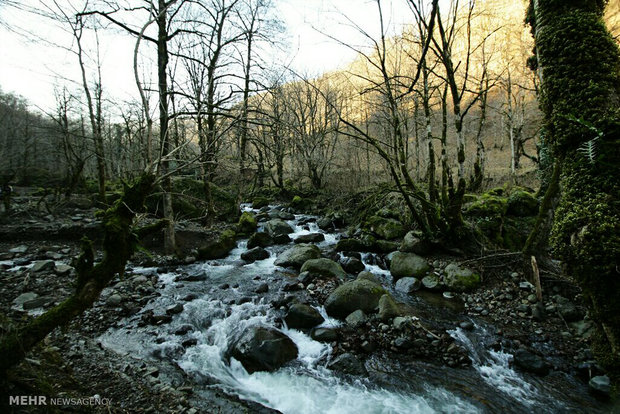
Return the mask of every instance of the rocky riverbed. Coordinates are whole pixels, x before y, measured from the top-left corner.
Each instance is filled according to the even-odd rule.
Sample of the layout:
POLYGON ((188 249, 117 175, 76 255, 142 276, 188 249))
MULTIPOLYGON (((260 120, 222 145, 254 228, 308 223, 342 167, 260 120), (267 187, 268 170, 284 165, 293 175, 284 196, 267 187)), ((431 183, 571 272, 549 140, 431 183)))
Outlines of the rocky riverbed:
MULTIPOLYGON (((592 330, 575 285, 557 275, 543 275, 543 302, 538 301, 534 286, 525 280, 516 261, 511 266, 509 258, 470 260, 420 246, 414 234, 408 234, 401 245, 386 241, 399 253, 370 252, 362 241, 336 231, 334 222, 269 206, 256 211, 244 205, 248 217, 258 220, 258 227, 236 228, 246 234, 221 251, 223 237, 181 259, 141 255, 104 291, 98 304, 68 326, 51 334, 9 377, 3 403, 8 401, 7 395, 62 395, 108 399, 111 406, 63 407, 56 411, 113 412, 314 412, 318 410, 411 412, 411 406, 423 411, 516 412, 581 412, 586 406, 590 413, 609 409, 605 401, 605 381, 587 347, 592 330), (283 345, 265 351, 252 345, 266 337, 283 345), (332 391, 337 397, 320 396, 332 391)), ((20 238, 19 225, 13 227, 11 241, 0 241, 2 330, 57 305, 70 294, 75 275, 70 262, 79 252, 75 238, 55 236, 49 240, 32 229, 49 225, 45 217, 25 224, 20 238)), ((97 227, 85 214, 64 219, 73 227, 97 227)), ((37 407, 8 407, 8 412, 37 411, 37 407)), ((199 236, 203 247, 208 236, 199 236)))

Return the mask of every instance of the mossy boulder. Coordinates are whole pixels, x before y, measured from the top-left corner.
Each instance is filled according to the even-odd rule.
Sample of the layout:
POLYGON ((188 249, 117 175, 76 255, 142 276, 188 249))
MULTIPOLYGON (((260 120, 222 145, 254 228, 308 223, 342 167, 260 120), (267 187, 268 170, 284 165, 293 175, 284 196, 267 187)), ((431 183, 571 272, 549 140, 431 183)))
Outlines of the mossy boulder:
POLYGON ((353 238, 347 239, 342 239, 338 241, 335 247, 335 251, 348 251, 359 252, 368 250, 368 246, 360 240, 353 238))
POLYGON ((259 196, 253 198, 251 202, 253 208, 258 209, 268 206, 270 201, 267 197, 259 196))
POLYGON ((469 204, 465 209, 464 214, 471 217, 502 217, 506 212, 508 203, 506 197, 497 196, 486 193, 482 195, 475 201, 469 204))
POLYGON ((275 266, 290 267, 300 269, 306 261, 313 259, 318 259, 321 255, 320 249, 316 246, 311 244, 297 244, 279 255, 275 262, 275 266))
POLYGON ((290 234, 294 232, 293 228, 285 221, 276 217, 275 219, 270 220, 266 223, 265 228, 268 233, 273 237, 290 234))
POLYGON ((398 305, 392 296, 388 292, 380 297, 378 304, 378 316, 382 321, 386 321, 398 316, 402 316, 398 305))
POLYGON ((367 313, 372 313, 378 305, 380 299, 386 292, 384 288, 379 285, 368 280, 356 280, 346 283, 340 286, 330 294, 325 303, 325 308, 328 315, 341 319, 343 319, 353 312, 359 309, 367 313))
POLYGON ((244 235, 249 235, 255 232, 257 228, 258 224, 254 214, 246 211, 242 213, 237 224, 237 233, 244 235))
POLYGON ((257 232, 252 234, 249 239, 247 245, 247 249, 251 249, 255 247, 260 247, 264 248, 270 246, 274 244, 274 242, 270 234, 265 232, 257 232))
POLYGON ((225 258, 230 252, 232 250, 236 247, 235 232, 231 230, 225 230, 220 235, 218 239, 201 246, 198 250, 198 258, 202 260, 208 260, 225 258))
POLYGON ((512 191, 507 201, 507 215, 519 217, 535 216, 538 212, 539 206, 539 202, 535 195, 523 189, 517 188, 512 191))
POLYGON ((377 216, 371 216, 368 220, 366 226, 370 231, 382 239, 389 240, 393 240, 404 236, 406 232, 402 223, 399 221, 392 218, 387 218, 376 215, 377 216))
POLYGON ((470 269, 458 266, 456 263, 452 263, 445 267, 445 277, 444 279, 447 290, 462 292, 474 289, 480 285, 481 281, 480 275, 474 272, 470 269))
POLYGON ((512 251, 518 251, 522 250, 533 227, 536 221, 536 216, 526 217, 515 217, 507 216, 504 220, 502 228, 502 246, 512 251))
POLYGON ((430 267, 424 258, 413 253, 395 252, 392 256, 390 266, 390 272, 395 281, 404 277, 414 277, 418 279, 422 279, 430 269, 430 267))
POLYGON ((312 259, 305 262, 301 268, 300 272, 309 272, 323 277, 345 279, 346 277, 346 273, 341 266, 337 263, 329 259, 325 258, 320 258, 316 259, 312 259))

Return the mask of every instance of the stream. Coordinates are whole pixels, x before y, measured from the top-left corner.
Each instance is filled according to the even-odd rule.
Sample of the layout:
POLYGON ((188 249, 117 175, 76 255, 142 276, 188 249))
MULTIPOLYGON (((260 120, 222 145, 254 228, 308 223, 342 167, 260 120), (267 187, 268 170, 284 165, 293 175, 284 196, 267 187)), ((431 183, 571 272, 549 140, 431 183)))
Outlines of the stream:
MULTIPOLYGON (((200 396, 201 389, 216 388, 245 400, 252 401, 285 413, 487 413, 597 412, 587 406, 590 400, 581 383, 563 373, 552 373, 543 378, 517 372, 510 367, 511 355, 502 351, 492 351, 488 345, 494 342, 494 328, 472 319, 475 329, 467 331, 457 328, 447 331, 469 354, 473 365, 468 368, 452 368, 412 360, 390 360, 374 356, 366 361, 367 377, 361 378, 334 373, 326 367, 332 352, 331 345, 313 340, 305 333, 279 325, 280 313, 270 304, 282 295, 279 290, 294 276, 289 270, 275 266, 276 257, 291 245, 268 247, 270 258, 247 264, 239 257, 247 248, 247 240, 241 240, 227 258, 202 262, 180 267, 173 272, 158 274, 156 268, 132 268, 132 274, 159 275, 159 295, 138 313, 122 321, 98 338, 102 346, 124 355, 147 360, 158 360, 161 364, 180 368, 192 382, 195 395, 200 396), (229 362, 225 356, 231 338, 249 326, 258 324, 277 327, 294 341, 299 351, 297 359, 277 371, 248 374, 241 364, 233 359, 229 362), (184 303, 183 311, 168 324, 160 326, 143 326, 140 322, 141 314, 150 310, 158 313, 178 303, 184 303), (262 283, 267 283, 269 292, 259 296, 253 292, 262 283), (189 340, 193 346, 183 346, 189 340), (186 275, 194 276, 189 282, 186 275)), ((324 251, 336 243, 340 235, 319 230, 314 216, 295 215, 295 219, 286 221, 295 229, 291 239, 307 233, 324 233, 326 239, 316 245, 324 251)), ((380 277, 388 289, 391 281, 390 272, 371 264, 372 254, 362 254, 362 261, 368 270, 380 277)), ((330 318, 319 308, 326 320, 322 326, 338 326, 341 322, 330 318)), ((257 212, 244 204, 244 210, 257 212)))

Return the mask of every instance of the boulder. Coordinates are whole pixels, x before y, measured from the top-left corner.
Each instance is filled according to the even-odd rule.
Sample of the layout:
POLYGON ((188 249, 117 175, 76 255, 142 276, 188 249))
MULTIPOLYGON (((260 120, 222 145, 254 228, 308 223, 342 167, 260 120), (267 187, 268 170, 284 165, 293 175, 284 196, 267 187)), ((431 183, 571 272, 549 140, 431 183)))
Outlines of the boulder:
POLYGON ((419 237, 419 233, 413 231, 409 231, 404 237, 400 245, 399 250, 402 252, 413 253, 424 256, 431 252, 432 247, 430 242, 419 237))
POLYGON ((426 289, 431 290, 437 290, 440 286, 440 280, 438 276, 434 274, 430 274, 421 279, 422 286, 426 289))
POLYGON ((198 250, 198 258, 202 260, 208 260, 225 258, 236 246, 235 233, 231 230, 225 230, 219 236, 218 240, 212 241, 202 246, 198 250))
POLYGON ((379 285, 381 285, 381 281, 376 275, 371 272, 367 271, 363 271, 358 274, 357 279, 358 280, 366 280, 370 281, 379 285))
POLYGON ((348 315, 356 310, 360 309, 367 313, 373 312, 377 307, 380 297, 387 292, 379 285, 367 280, 355 280, 341 285, 330 294, 325 303, 325 308, 328 315, 342 319, 346 318, 348 315))
POLYGON ((610 396, 611 387, 610 378, 606 375, 601 376, 596 376, 590 379, 589 383, 588 383, 590 391, 597 395, 602 396, 606 398, 610 396))
POLYGON ((367 320, 366 314, 361 310, 359 309, 349 314, 345 319, 347 325, 354 329, 358 328, 364 324, 367 320))
POLYGON ((237 233, 247 235, 254 233, 257 228, 257 220, 254 215, 250 212, 246 212, 248 211, 242 213, 237 224, 237 233))
POLYGON ((35 273, 37 272, 48 271, 53 270, 55 266, 55 262, 52 260, 41 260, 39 261, 35 261, 31 269, 31 271, 35 273))
POLYGON ((392 256, 390 266, 390 272, 395 280, 405 277, 414 277, 420 279, 430 270, 430 267, 425 259, 413 253, 395 252, 392 256))
POLYGON ((277 214, 277 218, 279 218, 285 220, 293 220, 295 219, 295 215, 291 213, 284 211, 279 211, 277 214))
POLYGON ((368 220, 368 229, 376 235, 382 239, 389 240, 397 239, 401 237, 405 234, 405 230, 401 222, 391 218, 387 218, 379 216, 371 216, 368 220))
POLYGON ((299 244, 290 248, 279 255, 275 262, 275 266, 290 267, 298 269, 307 261, 313 259, 317 259, 320 257, 321 253, 317 246, 310 244, 299 244))
POLYGON ((533 194, 523 189, 517 188, 511 192, 507 202, 507 212, 506 214, 519 217, 533 216, 538 214, 539 202, 533 194))
POLYGON ((251 263, 255 261, 267 259, 270 255, 268 251, 261 247, 255 247, 241 254, 241 259, 249 263, 251 263))
POLYGON ((337 242, 335 249, 337 251, 355 251, 353 252, 368 251, 368 246, 360 240, 352 238, 347 239, 342 239, 337 242))
POLYGON ((294 243, 298 244, 299 243, 316 243, 321 242, 325 240, 325 238, 324 234, 320 233, 311 233, 309 234, 301 235, 294 239, 294 243))
POLYGON ((333 278, 346 279, 346 273, 339 264, 329 259, 325 258, 318 258, 306 261, 301 268, 301 272, 309 272, 320 276, 326 278, 333 278))
POLYGON ((357 274, 365 269, 365 266, 362 261, 354 257, 345 257, 340 260, 340 264, 345 271, 350 274, 357 274))
POLYGON ((515 352, 514 357, 514 364, 522 370, 528 372, 534 373, 540 375, 546 375, 549 371, 549 365, 540 357, 524 349, 520 349, 515 352))
POLYGON ((507 207, 507 199, 504 197, 493 195, 489 193, 485 193, 476 200, 465 207, 464 215, 473 217, 501 217, 506 213, 507 207))
POLYGON ((66 275, 70 273, 73 268, 74 267, 64 264, 57 264, 54 269, 54 273, 58 275, 66 275))
POLYGON ((297 347, 291 339, 283 333, 273 328, 261 326, 254 326, 246 329, 238 339, 234 341, 229 350, 228 355, 238 360, 249 373, 260 371, 274 371, 297 357, 298 353, 297 347))
POLYGON ((288 327, 294 329, 310 329, 323 323, 324 319, 316 309, 311 306, 305 304, 295 303, 290 306, 287 314, 284 319, 288 327))
POLYGON ((410 295, 421 288, 421 282, 419 279, 411 277, 405 277, 398 280, 395 285, 395 290, 405 294, 410 295))
POLYGON ((294 232, 293 228, 289 224, 283 220, 278 218, 270 220, 265 224, 265 228, 272 237, 277 236, 283 235, 287 235, 294 232))
POLYGON ((324 217, 317 220, 317 226, 322 230, 332 230, 334 227, 332 220, 328 218, 324 217))
POLYGON ((559 295, 555 295, 554 299, 557 305, 557 309, 561 316, 568 322, 572 322, 577 321, 583 318, 583 314, 576 305, 566 298, 559 295))
POLYGON ((256 232, 251 235, 248 241, 247 246, 248 249, 251 249, 255 247, 260 247, 264 248, 273 245, 273 240, 269 233, 263 232, 256 232))
POLYGON ((322 342, 332 342, 337 340, 338 336, 337 331, 331 328, 314 328, 311 333, 311 338, 317 341, 322 342))
POLYGON ((445 283, 447 288, 452 291, 462 292, 471 290, 475 288, 480 284, 481 280, 480 276, 472 271, 471 269, 459 267, 456 263, 452 263, 445 267, 445 283))
POLYGON ((367 375, 367 371, 364 365, 357 357, 350 353, 344 353, 337 357, 327 365, 328 369, 339 371, 347 374, 354 375, 363 376, 367 375))
POLYGON ((291 238, 286 234, 280 234, 282 235, 277 235, 273 236, 273 243, 277 245, 281 245, 290 243, 291 242, 291 238))
POLYGON ((401 315, 398 305, 395 301, 390 294, 383 294, 379 300, 378 307, 378 315, 381 320, 386 321, 401 315))

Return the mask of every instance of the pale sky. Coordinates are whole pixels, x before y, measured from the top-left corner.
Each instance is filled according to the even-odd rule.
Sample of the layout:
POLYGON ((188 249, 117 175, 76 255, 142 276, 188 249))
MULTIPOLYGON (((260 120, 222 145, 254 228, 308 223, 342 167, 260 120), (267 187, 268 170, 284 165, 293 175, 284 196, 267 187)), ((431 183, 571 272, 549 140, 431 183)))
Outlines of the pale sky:
MULTIPOLYGON (((20 32, 26 29, 51 42, 71 47, 71 37, 46 19, 9 8, 0 5, 0 88, 5 92, 11 92, 24 96, 35 106, 48 110, 54 107, 54 89, 62 85, 75 89, 79 88, 80 73, 75 55, 54 45, 31 41, 4 27, 7 25, 20 32)), ((379 30, 376 4, 375 0, 274 0, 278 15, 287 25, 287 37, 291 47, 283 60, 292 62, 291 66, 297 72, 314 75, 341 67, 355 58, 355 53, 320 33, 324 32, 349 44, 363 44, 363 40, 341 14, 346 14, 348 18, 368 32, 374 34, 379 30)), ((109 99, 125 101, 138 96, 132 70, 134 41, 131 37, 100 32, 101 57, 104 89, 109 99)), ((412 15, 405 0, 383 0, 382 5, 385 18, 393 33, 398 32, 402 25, 410 21, 412 15)), ((37 0, 29 0, 30 4, 37 0)))

